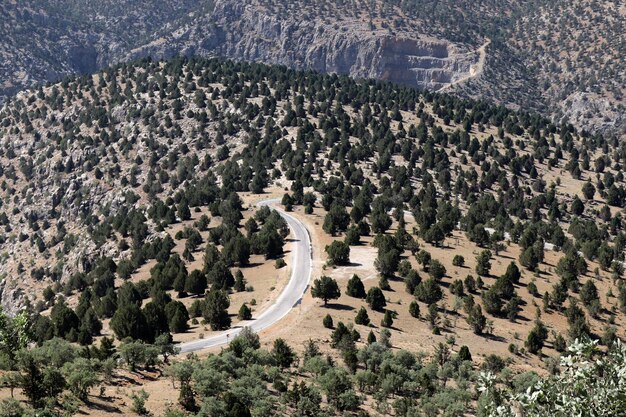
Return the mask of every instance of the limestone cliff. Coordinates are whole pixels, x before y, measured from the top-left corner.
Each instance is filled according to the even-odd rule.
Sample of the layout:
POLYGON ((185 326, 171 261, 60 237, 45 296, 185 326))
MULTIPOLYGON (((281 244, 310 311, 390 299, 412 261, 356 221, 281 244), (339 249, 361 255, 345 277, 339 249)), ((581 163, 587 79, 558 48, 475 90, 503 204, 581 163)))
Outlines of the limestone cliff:
POLYGON ((296 17, 286 19, 261 11, 255 6, 229 0, 217 1, 212 14, 170 34, 135 49, 122 59, 140 58, 148 55, 157 58, 168 58, 178 53, 222 56, 238 60, 246 60, 285 65, 294 68, 344 74, 359 78, 375 78, 423 88, 438 89, 469 74, 471 66, 479 60, 478 52, 468 50, 466 46, 428 37, 415 33, 391 33, 387 30, 373 30, 358 19, 341 26, 320 21, 301 20, 296 17))

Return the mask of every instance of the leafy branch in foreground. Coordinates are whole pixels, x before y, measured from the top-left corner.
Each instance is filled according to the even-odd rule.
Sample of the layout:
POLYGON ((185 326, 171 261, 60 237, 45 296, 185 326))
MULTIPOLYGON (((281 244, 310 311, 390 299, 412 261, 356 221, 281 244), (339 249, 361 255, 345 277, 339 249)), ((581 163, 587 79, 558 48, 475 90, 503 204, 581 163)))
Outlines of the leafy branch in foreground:
POLYGON ((539 379, 524 392, 514 393, 496 385, 495 375, 489 372, 480 374, 478 385, 482 397, 480 402, 483 406, 483 415, 494 417, 593 416, 611 416, 626 415, 626 346, 618 339, 606 353, 600 351, 596 341, 576 341, 568 349, 568 353, 561 358, 561 373, 544 379, 539 379))

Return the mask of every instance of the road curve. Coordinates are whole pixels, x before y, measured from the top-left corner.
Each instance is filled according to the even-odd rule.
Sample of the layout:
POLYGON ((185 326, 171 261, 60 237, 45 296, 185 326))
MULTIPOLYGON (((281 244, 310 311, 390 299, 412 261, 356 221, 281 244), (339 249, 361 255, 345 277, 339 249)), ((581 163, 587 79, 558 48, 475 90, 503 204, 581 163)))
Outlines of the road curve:
MULTIPOLYGON (((280 320, 301 302, 303 295, 306 291, 310 280, 312 268, 312 249, 310 235, 303 223, 280 209, 273 207, 287 222, 293 233, 294 244, 292 250, 291 275, 288 283, 274 303, 251 320, 240 322, 237 327, 203 339, 178 344, 181 353, 187 353, 228 344, 244 327, 249 327, 257 333, 271 326, 280 320)), ((279 199, 263 200, 258 206, 273 205, 279 202, 279 199)))

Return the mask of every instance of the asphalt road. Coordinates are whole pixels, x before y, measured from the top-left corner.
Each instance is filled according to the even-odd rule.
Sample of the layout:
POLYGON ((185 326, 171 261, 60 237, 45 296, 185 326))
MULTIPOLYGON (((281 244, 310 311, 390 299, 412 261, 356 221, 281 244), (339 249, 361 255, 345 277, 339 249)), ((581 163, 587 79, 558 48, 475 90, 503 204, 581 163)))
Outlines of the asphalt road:
MULTIPOLYGON (((312 249, 310 236, 305 226, 297 219, 278 208, 272 207, 286 220, 292 231, 290 238, 295 239, 291 254, 292 258, 291 265, 292 270, 290 280, 274 303, 257 316, 253 316, 253 320, 240 322, 237 327, 206 338, 184 343, 178 345, 181 353, 187 353, 228 344, 244 327, 249 327, 257 333, 273 325, 279 321, 301 302, 302 298, 308 287, 311 275, 312 259, 312 249)), ((280 201, 277 199, 261 201, 258 205, 267 205, 272 206, 280 201)))

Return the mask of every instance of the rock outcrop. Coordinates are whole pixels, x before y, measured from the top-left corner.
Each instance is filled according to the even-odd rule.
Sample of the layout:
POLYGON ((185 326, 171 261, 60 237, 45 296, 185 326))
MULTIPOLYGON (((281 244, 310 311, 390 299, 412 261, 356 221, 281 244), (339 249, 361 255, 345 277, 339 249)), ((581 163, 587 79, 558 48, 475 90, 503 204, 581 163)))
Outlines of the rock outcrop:
POLYGON ((411 33, 392 34, 387 30, 372 30, 359 19, 343 26, 321 22, 303 21, 295 17, 287 19, 260 12, 257 7, 230 0, 217 1, 214 11, 208 19, 202 19, 167 36, 135 49, 122 59, 134 59, 146 56, 157 58, 168 58, 178 53, 193 55, 221 56, 239 60, 246 60, 285 65, 296 69, 312 69, 320 72, 346 74, 358 78, 374 78, 429 89, 438 89, 469 74, 471 66, 479 60, 479 54, 460 45, 411 33))

